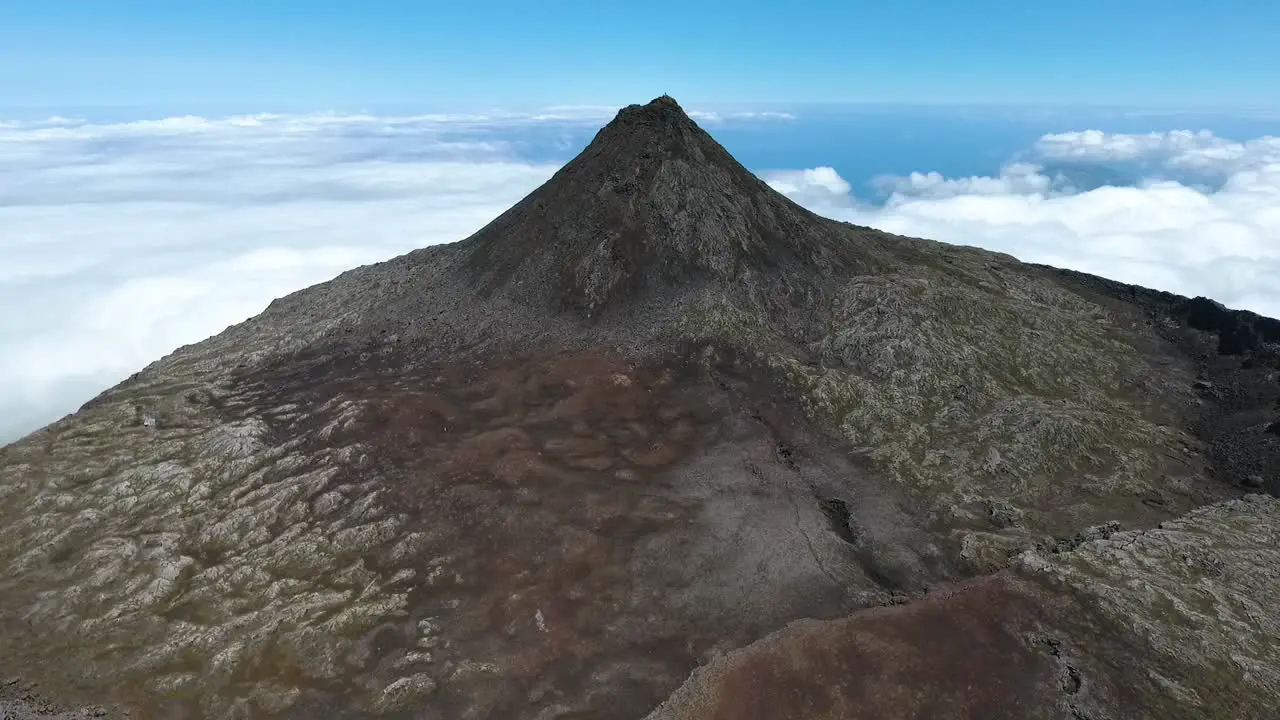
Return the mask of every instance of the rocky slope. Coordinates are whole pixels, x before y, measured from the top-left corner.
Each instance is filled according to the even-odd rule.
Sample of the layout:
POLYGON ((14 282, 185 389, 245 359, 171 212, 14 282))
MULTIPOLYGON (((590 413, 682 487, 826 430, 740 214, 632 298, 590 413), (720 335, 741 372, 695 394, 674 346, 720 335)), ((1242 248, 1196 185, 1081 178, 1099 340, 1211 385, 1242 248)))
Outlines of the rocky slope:
POLYGON ((1279 502, 1270 496, 1250 495, 1243 499, 1205 508, 1151 530, 1118 532, 1057 555, 1028 550, 1008 570, 948 587, 904 606, 868 610, 833 621, 802 620, 702 667, 651 716, 650 720, 745 718, 1120 718, 1273 718, 1280 691, 1280 625, 1268 599, 1280 592, 1279 502))
POLYGON ((66 702, 105 702, 140 717, 684 718, 689 717, 1263 717, 1278 695, 1277 611, 1263 600, 1280 589, 1276 502, 1259 492, 1280 493, 1280 323, 1197 301, 1018 262, 1009 256, 886 234, 816 217, 760 183, 667 98, 627 108, 549 182, 470 238, 362 268, 277 301, 259 316, 160 360, 62 420, 0 451, 0 673, 20 673, 66 702))

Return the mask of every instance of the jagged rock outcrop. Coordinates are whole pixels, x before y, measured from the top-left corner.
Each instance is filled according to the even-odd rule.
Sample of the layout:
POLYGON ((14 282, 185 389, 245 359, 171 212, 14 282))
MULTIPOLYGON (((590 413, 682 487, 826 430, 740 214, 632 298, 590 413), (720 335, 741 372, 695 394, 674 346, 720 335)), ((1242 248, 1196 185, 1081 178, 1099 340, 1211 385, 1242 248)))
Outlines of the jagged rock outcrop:
POLYGON ((775 710, 790 717, 922 717, 947 706, 955 717, 985 717, 1006 702, 1029 717, 1200 717, 1212 711, 1253 718, 1274 690, 1275 647, 1221 629, 1271 628, 1277 617, 1248 594, 1274 591, 1274 504, 1244 492, 1279 487, 1274 321, 976 250, 895 236, 819 218, 753 177, 667 98, 627 108, 549 182, 470 238, 358 269, 276 301, 261 315, 160 360, 65 418, 0 452, 0 672, 21 672, 63 698, 112 703, 147 717, 373 717, 479 718, 644 717, 678 689, 657 717, 743 716, 747 685, 814 699, 775 710), (1167 560, 1187 545, 1181 533, 1199 533, 1220 548, 1191 586, 1167 560), (1112 634, 1093 636, 1082 618, 1108 618, 1112 634), (1160 654, 1180 643, 1200 643, 1173 661, 1160 654), (1123 682, 1147 656, 1155 674, 1123 682), (990 674, 998 656, 1023 660, 990 674))

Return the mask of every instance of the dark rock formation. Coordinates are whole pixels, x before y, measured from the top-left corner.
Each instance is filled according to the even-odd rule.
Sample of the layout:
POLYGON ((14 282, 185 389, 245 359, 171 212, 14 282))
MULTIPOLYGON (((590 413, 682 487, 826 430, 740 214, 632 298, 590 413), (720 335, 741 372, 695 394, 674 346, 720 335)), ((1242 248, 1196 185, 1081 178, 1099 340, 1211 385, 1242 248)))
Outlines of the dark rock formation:
POLYGON ((466 268, 483 294, 507 293, 517 298, 591 317, 621 305, 633 306, 656 296, 678 295, 708 283, 760 283, 759 298, 770 303, 800 302, 827 287, 824 276, 871 269, 870 259, 857 241, 771 189, 749 172, 689 118, 670 97, 661 97, 646 105, 625 107, 579 156, 562 168, 551 180, 466 241, 466 268))
POLYGON ((1215 334, 1218 339, 1218 353, 1225 355, 1241 355, 1257 349, 1264 343, 1280 344, 1280 321, 1264 317, 1245 311, 1234 311, 1203 296, 1192 299, 1178 302, 1174 309, 1175 315, 1192 328, 1215 334))

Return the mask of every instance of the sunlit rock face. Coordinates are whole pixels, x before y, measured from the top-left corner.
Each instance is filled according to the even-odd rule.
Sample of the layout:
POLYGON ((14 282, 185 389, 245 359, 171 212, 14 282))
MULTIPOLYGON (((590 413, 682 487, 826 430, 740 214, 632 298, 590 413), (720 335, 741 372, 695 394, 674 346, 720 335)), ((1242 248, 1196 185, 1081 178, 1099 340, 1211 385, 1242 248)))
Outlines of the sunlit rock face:
POLYGON ((0 451, 0 671, 24 678, 0 695, 0 713, 131 712, 137 717, 693 718, 726 717, 1259 717, 1277 691, 1276 611, 1259 599, 1277 592, 1276 501, 1244 492, 1278 489, 1276 342, 1269 319, 961 247, 899 237, 818 218, 778 195, 744 169, 669 98, 627 108, 550 181, 469 239, 364 267, 278 300, 259 316, 156 362, 70 416, 0 451))

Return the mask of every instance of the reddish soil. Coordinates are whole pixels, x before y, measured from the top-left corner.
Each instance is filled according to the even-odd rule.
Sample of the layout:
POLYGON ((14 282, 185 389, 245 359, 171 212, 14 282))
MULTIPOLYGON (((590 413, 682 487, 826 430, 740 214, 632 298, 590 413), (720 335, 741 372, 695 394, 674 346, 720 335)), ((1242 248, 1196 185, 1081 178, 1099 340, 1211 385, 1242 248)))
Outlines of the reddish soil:
POLYGON ((1064 694, 1078 688, 1079 677, 1057 660, 1053 646, 1042 639, 1043 608, 1031 593, 1002 576, 991 576, 931 595, 908 605, 870 609, 835 622, 801 621, 705 668, 658 715, 663 720, 811 720, 815 718, 875 720, 904 718, 1010 720, 1060 716, 1064 694))

